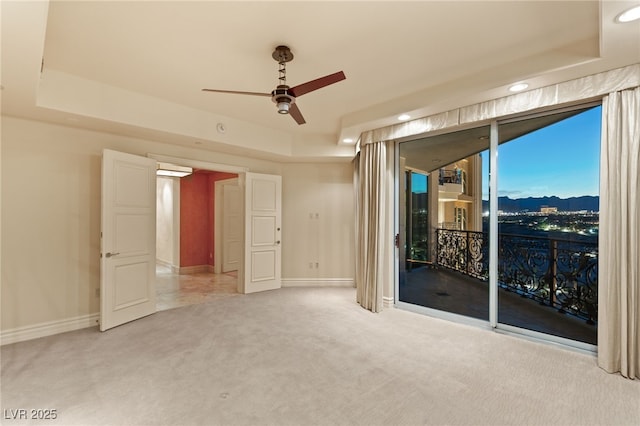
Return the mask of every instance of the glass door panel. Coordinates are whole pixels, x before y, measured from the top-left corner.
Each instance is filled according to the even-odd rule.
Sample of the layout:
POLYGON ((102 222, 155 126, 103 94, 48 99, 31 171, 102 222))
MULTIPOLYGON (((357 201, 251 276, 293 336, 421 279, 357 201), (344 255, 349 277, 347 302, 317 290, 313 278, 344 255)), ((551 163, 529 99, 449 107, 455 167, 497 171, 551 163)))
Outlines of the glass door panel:
POLYGON ((400 180, 400 231, 399 235, 400 253, 399 301, 484 320, 489 319, 488 262, 488 233, 484 226, 483 215, 488 209, 488 164, 489 126, 475 128, 401 143, 399 150, 401 172, 404 176, 400 180))
POLYGON ((584 109, 567 111, 499 125, 498 177, 498 322, 504 324, 596 345, 598 245, 600 106, 584 109))

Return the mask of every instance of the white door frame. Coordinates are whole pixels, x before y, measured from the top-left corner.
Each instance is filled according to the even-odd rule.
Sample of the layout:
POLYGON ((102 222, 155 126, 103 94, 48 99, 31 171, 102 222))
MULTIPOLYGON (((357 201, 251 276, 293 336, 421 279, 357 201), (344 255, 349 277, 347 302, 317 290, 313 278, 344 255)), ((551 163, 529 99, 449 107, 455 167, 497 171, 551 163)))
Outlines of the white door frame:
POLYGON ((239 174, 239 175, 249 171, 249 168, 224 164, 220 163, 215 163, 203 161, 170 156, 158 154, 148 153, 147 157, 154 159, 159 162, 167 162, 172 164, 190 167, 197 169, 212 171, 225 172, 239 174))

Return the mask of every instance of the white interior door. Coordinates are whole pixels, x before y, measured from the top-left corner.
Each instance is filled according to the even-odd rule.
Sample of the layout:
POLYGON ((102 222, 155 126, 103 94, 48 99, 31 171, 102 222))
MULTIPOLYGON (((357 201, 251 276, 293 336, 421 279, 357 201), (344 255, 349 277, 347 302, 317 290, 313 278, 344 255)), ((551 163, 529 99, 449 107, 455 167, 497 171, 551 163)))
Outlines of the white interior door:
POLYGON ((104 149, 102 168, 101 273, 101 295, 100 330, 102 331, 156 312, 155 288, 156 190, 156 160, 104 149))
POLYGON ((251 173, 246 172, 245 177, 245 263, 243 284, 240 288, 240 292, 247 293, 276 289, 281 287, 281 176, 251 173))
POLYGON ((238 271, 242 256, 242 230, 243 232, 242 192, 237 179, 234 179, 227 182, 222 186, 223 194, 222 242, 222 272, 238 271))

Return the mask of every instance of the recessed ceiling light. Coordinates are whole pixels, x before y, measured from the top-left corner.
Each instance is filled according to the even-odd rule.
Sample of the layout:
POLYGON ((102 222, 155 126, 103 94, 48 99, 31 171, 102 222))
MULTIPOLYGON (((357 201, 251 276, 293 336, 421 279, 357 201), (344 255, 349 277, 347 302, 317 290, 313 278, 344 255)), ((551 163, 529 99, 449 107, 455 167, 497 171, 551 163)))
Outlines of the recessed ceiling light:
POLYGON ((344 143, 352 143, 354 142, 352 138, 345 138, 341 141, 344 143))
POLYGON ((396 118, 401 121, 405 121, 411 118, 408 114, 402 114, 396 118))
POLYGON ((509 91, 514 92, 516 92, 524 90, 530 86, 526 83, 518 83, 509 87, 509 91))
POLYGON ((193 173, 193 169, 191 167, 179 166, 170 163, 158 162, 157 165, 157 170, 156 174, 159 176, 178 177, 183 177, 189 175, 193 173))
POLYGON ((634 21, 640 19, 640 5, 637 5, 619 14, 614 20, 618 23, 625 23, 634 21))

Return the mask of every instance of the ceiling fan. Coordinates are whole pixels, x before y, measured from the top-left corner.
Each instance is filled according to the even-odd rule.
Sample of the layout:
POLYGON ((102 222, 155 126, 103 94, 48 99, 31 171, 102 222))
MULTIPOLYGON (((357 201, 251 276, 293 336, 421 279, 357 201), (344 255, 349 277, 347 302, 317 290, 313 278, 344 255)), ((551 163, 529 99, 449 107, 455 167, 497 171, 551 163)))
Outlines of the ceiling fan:
POLYGON ((224 93, 271 97, 272 101, 277 105, 278 113, 283 114, 289 114, 300 126, 306 122, 295 102, 297 97, 343 80, 346 78, 342 71, 337 72, 290 88, 286 83, 286 63, 291 61, 294 57, 288 46, 277 46, 272 54, 273 59, 277 61, 279 65, 279 79, 280 83, 274 90, 269 93, 209 89, 202 89, 202 91, 224 93))

